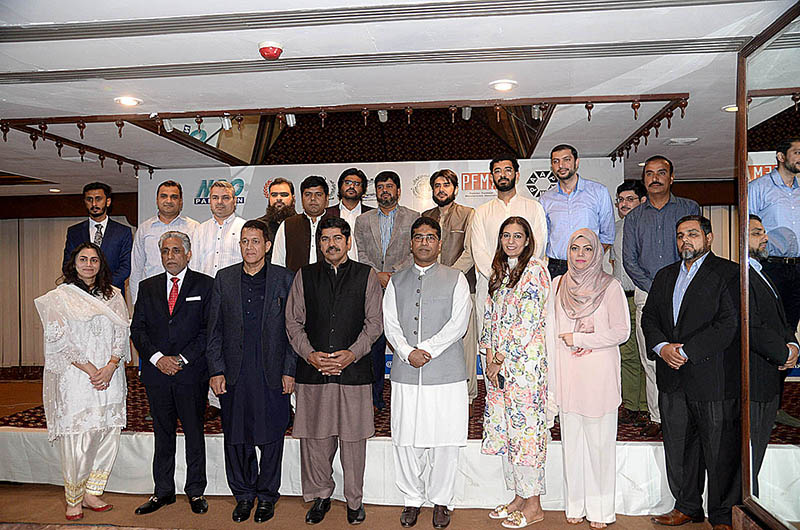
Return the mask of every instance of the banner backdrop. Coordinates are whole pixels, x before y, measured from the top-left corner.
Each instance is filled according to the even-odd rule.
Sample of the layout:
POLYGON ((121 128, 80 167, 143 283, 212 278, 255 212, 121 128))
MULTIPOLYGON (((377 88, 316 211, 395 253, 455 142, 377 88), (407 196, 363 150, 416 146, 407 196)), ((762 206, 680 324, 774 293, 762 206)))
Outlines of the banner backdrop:
MULTIPOLYGON (((359 167, 368 177, 369 181, 364 203, 376 207, 374 184, 375 175, 384 170, 393 170, 401 177, 401 191, 400 204, 420 212, 433 207, 429 178, 432 173, 440 169, 449 168, 459 175, 459 189, 457 202, 474 208, 496 196, 487 161, 451 161, 306 165, 258 166, 156 170, 151 178, 143 177, 139 179, 139 190, 138 218, 140 222, 156 215, 155 197, 158 185, 165 180, 174 180, 182 185, 184 204, 182 214, 201 222, 211 218, 208 202, 210 186, 216 179, 232 182, 237 195, 237 215, 246 219, 252 219, 264 215, 267 204, 267 188, 272 179, 282 177, 295 183, 296 209, 301 210, 299 185, 308 175, 319 175, 326 178, 330 187, 329 205, 338 203, 336 183, 341 172, 350 167, 359 167)), ((556 177, 551 173, 549 159, 520 160, 520 179, 517 184, 517 191, 524 196, 537 198, 556 183, 556 177)), ((623 181, 623 163, 618 163, 614 168, 608 158, 581 158, 578 175, 604 184, 614 198, 616 187, 623 181)), ((386 374, 391 368, 391 352, 387 349, 386 374)))

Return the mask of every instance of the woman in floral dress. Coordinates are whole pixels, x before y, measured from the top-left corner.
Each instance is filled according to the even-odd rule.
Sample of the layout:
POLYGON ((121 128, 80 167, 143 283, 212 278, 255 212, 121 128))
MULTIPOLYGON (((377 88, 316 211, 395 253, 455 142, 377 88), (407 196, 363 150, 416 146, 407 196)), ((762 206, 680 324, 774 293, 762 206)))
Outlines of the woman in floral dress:
POLYGON ((547 413, 548 366, 544 336, 545 309, 550 289, 550 276, 545 265, 533 257, 535 245, 530 224, 522 217, 509 217, 500 227, 497 247, 493 263, 480 346, 486 355, 487 390, 482 449, 482 453, 503 456, 503 471, 507 488, 515 491, 515 498, 508 504, 499 506, 488 515, 493 519, 505 519, 501 525, 507 528, 520 528, 543 520, 544 516, 540 503, 540 495, 545 494, 545 464, 548 420, 547 413))

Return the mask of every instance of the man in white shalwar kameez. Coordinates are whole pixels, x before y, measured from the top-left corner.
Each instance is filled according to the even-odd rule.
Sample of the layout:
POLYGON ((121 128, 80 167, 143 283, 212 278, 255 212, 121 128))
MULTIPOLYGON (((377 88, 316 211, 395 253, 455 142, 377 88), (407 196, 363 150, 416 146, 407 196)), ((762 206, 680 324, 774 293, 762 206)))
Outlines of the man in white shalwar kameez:
POLYGON ((411 226, 411 249, 415 265, 393 275, 387 286, 383 302, 385 334, 395 351, 391 372, 391 425, 396 481, 398 487, 404 496, 404 509, 401 515, 401 525, 406 528, 414 525, 422 505, 427 501, 434 505, 433 524, 434 528, 445 528, 450 521, 460 446, 466 446, 468 423, 468 388, 462 341, 472 308, 468 282, 462 272, 436 262, 441 246, 441 229, 437 221, 422 216, 411 226), (427 483, 422 479, 427 461, 430 468, 427 483))

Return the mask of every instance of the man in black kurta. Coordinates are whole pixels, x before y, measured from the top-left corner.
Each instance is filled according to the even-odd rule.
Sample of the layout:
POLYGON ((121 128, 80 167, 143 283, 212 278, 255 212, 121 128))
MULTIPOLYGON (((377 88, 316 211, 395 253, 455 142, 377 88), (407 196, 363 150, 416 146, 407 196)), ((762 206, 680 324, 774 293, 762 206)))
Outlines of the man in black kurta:
POLYGON ((289 398, 294 386, 295 355, 288 343, 284 330, 284 310, 292 277, 292 273, 282 267, 266 263, 265 255, 270 245, 268 229, 262 221, 249 221, 242 227, 240 245, 244 262, 220 270, 215 279, 210 311, 208 357, 211 388, 220 396, 226 472, 229 486, 238 502, 232 516, 235 523, 248 519, 256 498, 258 502, 254 522, 262 522, 272 518, 280 484, 283 441, 289 418, 289 398), (260 463, 257 458, 255 447, 261 451, 260 463))

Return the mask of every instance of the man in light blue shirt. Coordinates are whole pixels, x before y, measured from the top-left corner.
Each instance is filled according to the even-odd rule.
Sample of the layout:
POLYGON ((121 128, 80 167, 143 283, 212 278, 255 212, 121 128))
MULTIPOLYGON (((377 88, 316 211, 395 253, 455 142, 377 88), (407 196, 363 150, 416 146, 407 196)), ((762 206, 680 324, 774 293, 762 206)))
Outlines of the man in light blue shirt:
POLYGON ((570 236, 579 228, 588 228, 598 234, 601 243, 606 251, 613 245, 615 237, 615 228, 612 202, 607 187, 597 182, 581 178, 578 173, 580 160, 576 148, 567 144, 560 144, 551 150, 551 168, 558 181, 556 185, 541 196, 540 202, 545 210, 548 230, 548 240, 546 250, 548 258, 548 268, 552 277, 563 275, 567 269, 567 249, 570 236))

